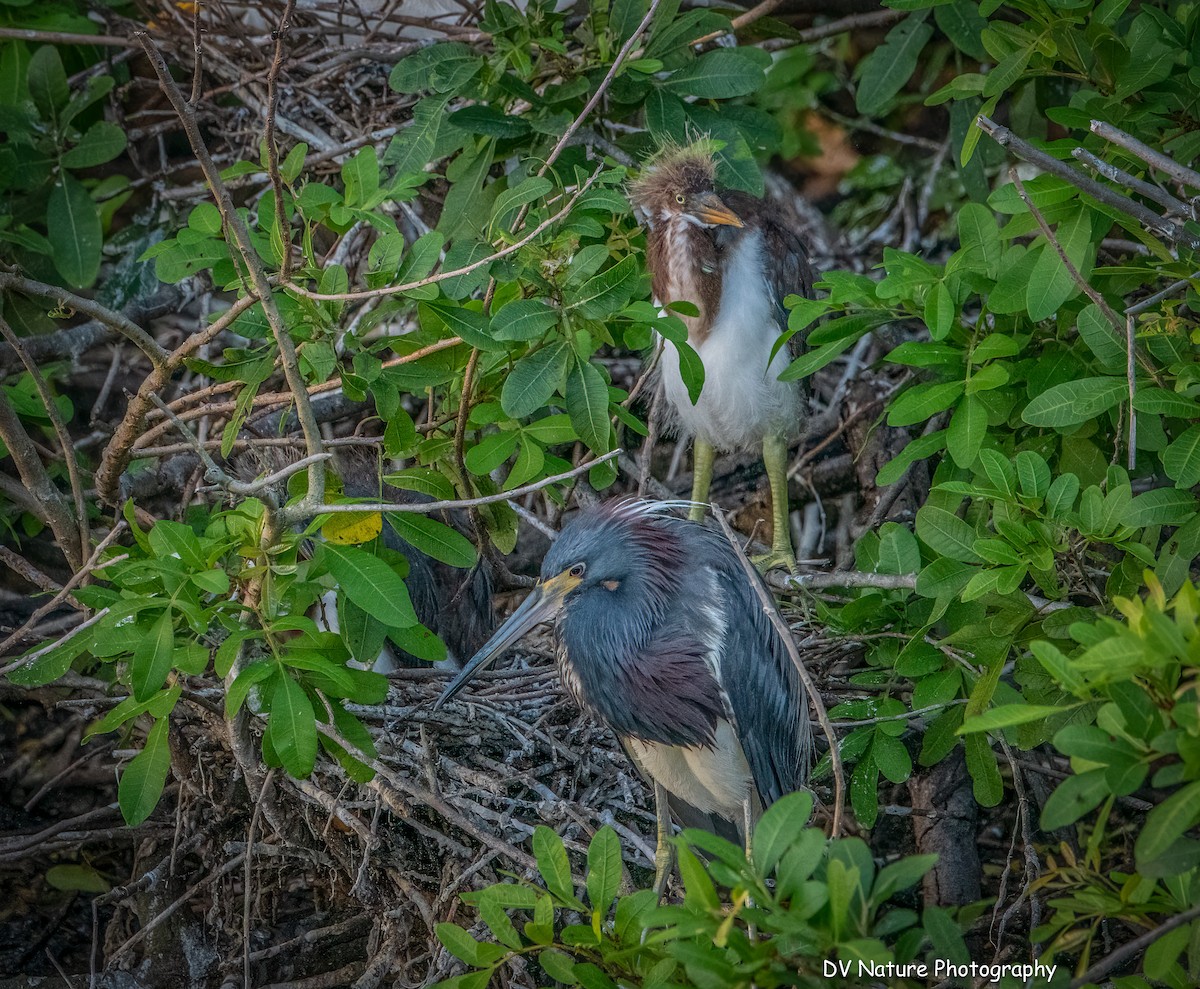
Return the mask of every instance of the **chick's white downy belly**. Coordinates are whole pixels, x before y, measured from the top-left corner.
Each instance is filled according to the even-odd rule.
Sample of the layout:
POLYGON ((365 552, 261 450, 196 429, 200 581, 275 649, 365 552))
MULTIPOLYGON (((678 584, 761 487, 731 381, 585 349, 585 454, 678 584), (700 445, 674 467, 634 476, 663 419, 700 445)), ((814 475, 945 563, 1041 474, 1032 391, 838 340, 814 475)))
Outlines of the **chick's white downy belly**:
POLYGON ((781 346, 772 360, 771 353, 783 328, 777 323, 777 308, 761 272, 761 237, 748 238, 729 255, 719 312, 703 342, 690 338, 705 368, 704 384, 697 402, 693 405, 681 375, 677 348, 665 341, 661 362, 665 395, 673 407, 680 432, 703 439, 722 451, 754 448, 768 435, 795 436, 799 431, 803 412, 800 382, 779 382, 778 378, 791 362, 787 346, 781 346))
POLYGON ((717 727, 715 743, 711 748, 703 746, 683 747, 631 738, 627 739, 634 758, 645 772, 670 792, 703 813, 713 813, 736 822, 742 821, 744 801, 752 794, 753 778, 743 750, 729 722, 722 720, 717 727))

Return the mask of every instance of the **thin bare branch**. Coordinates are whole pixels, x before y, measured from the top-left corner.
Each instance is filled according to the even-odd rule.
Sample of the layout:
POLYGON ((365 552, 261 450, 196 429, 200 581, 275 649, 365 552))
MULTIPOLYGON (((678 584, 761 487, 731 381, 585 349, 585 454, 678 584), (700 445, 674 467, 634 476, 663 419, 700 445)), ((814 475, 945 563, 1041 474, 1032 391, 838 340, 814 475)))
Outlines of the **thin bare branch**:
MULTIPOLYGON (((160 51, 148 35, 140 32, 137 36, 159 79, 160 85, 183 125, 193 151, 217 202, 225 228, 231 237, 251 280, 255 294, 262 305, 280 354, 284 376, 295 397, 296 411, 309 456, 313 457, 323 452, 322 436, 300 370, 294 343, 273 296, 270 282, 256 252, 245 224, 235 209, 232 199, 206 146, 193 110, 184 99, 160 51)), ((309 468, 308 487, 311 496, 318 501, 323 497, 325 478, 324 464, 315 460, 309 468)))
POLYGON ((554 484, 574 478, 601 464, 620 456, 624 452, 618 449, 583 463, 568 471, 541 479, 536 482, 493 495, 467 499, 435 501, 423 503, 364 502, 331 504, 311 504, 304 502, 282 510, 281 515, 289 522, 301 522, 316 516, 330 513, 367 512, 389 512, 426 514, 442 511, 476 507, 517 498, 529 493, 541 490, 554 484))
POLYGON ((1200 246, 1200 239, 1187 232, 1182 225, 1163 217, 1141 204, 1096 182, 1069 165, 1036 148, 1005 127, 984 116, 975 119, 981 130, 1015 155, 1069 182, 1091 197, 1128 215, 1141 225, 1157 235, 1195 248, 1200 246))
POLYGON ((293 282, 286 283, 285 288, 307 298, 322 301, 353 301, 406 293, 425 286, 468 274, 514 253, 533 241, 551 226, 567 215, 581 195, 592 185, 603 169, 602 164, 575 192, 559 211, 546 219, 523 238, 478 261, 456 269, 440 272, 412 282, 377 289, 338 293, 326 293, 314 292, 293 282))
POLYGON ((1150 147, 1118 128, 1104 121, 1092 120, 1090 126, 1091 131, 1098 136, 1127 150, 1152 167, 1167 174, 1181 184, 1200 191, 1200 174, 1176 161, 1167 155, 1150 147))
POLYGON ((166 362, 168 354, 148 333, 121 313, 58 286, 50 285, 13 272, 0 272, 0 290, 14 290, 58 302, 60 307, 74 309, 107 326, 128 339, 142 350, 156 368, 166 362))

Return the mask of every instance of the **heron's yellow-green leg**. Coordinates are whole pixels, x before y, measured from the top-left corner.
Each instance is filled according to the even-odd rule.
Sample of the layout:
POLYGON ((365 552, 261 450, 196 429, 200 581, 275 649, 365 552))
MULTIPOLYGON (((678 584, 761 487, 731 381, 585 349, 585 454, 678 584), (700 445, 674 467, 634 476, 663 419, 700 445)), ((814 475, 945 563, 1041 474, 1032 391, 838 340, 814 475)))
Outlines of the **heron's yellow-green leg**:
POLYGON ((689 520, 702 521, 706 511, 709 495, 715 451, 711 444, 698 437, 694 440, 693 455, 693 470, 692 507, 689 513, 689 520))
POLYGON ((785 568, 792 572, 796 572, 796 560, 790 536, 787 469, 787 442, 782 436, 768 435, 763 442, 763 457, 771 494, 773 525, 773 538, 771 552, 755 557, 753 562, 764 572, 777 567, 785 568))
POLYGON ((670 841, 672 820, 667 790, 656 781, 654 786, 657 824, 657 839, 655 859, 655 890, 657 903, 662 901, 670 874, 674 864, 674 847, 670 841))

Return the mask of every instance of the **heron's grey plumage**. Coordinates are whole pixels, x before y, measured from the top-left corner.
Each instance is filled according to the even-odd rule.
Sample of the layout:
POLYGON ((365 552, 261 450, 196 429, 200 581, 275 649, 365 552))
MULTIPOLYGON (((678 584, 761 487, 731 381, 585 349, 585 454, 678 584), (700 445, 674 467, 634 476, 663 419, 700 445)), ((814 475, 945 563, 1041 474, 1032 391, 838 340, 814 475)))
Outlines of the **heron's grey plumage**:
POLYGON ((700 815, 715 814, 740 829, 742 806, 761 809, 804 784, 811 755, 811 734, 806 697, 799 676, 735 550, 716 528, 655 510, 651 503, 620 500, 581 513, 563 530, 543 562, 541 584, 513 618, 477 656, 442 696, 448 698, 528 627, 555 615, 561 679, 584 711, 610 726, 639 767, 700 815))

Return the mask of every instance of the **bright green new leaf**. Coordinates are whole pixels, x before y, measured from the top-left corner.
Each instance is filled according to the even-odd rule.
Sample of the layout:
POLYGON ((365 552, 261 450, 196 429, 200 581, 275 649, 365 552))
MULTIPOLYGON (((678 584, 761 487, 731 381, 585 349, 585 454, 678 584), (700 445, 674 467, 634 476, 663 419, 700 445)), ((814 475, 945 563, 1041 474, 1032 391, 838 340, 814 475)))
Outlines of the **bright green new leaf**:
POLYGON ((620 843, 615 831, 606 824, 596 832, 589 846, 587 858, 588 867, 587 882, 588 897, 594 911, 598 911, 601 917, 606 916, 610 905, 616 894, 621 881, 622 867, 620 843))

